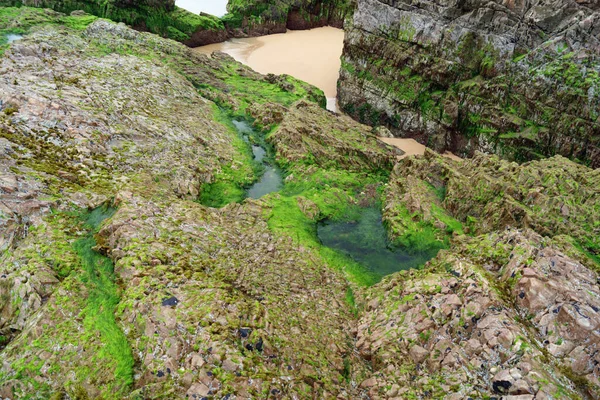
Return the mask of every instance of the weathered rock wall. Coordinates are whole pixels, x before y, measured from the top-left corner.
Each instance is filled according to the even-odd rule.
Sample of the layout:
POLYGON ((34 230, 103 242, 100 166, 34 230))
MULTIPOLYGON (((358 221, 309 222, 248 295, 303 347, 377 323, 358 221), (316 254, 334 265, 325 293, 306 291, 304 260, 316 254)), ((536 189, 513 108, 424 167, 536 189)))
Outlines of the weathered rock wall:
POLYGON ((339 100, 343 109, 361 121, 388 126, 396 136, 412 137, 438 150, 448 149, 468 157, 478 150, 516 160, 524 160, 558 154, 600 166, 600 69, 598 65, 600 50, 600 17, 598 4, 569 1, 503 2, 424 2, 360 0, 351 26, 347 28, 339 90, 339 100))
POLYGON ((229 14, 224 20, 231 35, 236 36, 254 36, 284 32, 288 29, 301 30, 325 26, 343 27, 345 19, 352 16, 355 1, 351 0, 303 0, 299 1, 285 0, 272 1, 258 0, 230 0, 228 6, 229 14))

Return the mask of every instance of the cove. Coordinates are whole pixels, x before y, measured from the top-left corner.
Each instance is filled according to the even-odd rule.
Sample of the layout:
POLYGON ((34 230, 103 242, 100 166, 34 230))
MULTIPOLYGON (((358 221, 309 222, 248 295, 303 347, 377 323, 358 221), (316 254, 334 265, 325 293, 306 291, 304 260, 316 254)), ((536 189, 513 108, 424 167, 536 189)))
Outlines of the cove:
MULTIPOLYGON (((279 191, 283 186, 283 179, 280 170, 274 166, 271 159, 268 155, 267 149, 259 144, 251 144, 254 161, 262 164, 263 172, 259 180, 253 184, 247 189, 246 194, 247 198, 257 199, 267 194, 279 191)), ((242 134, 245 141, 250 142, 249 136, 256 138, 256 133, 247 121, 233 120, 232 122, 240 134, 242 134)))
POLYGON ((333 249, 349 257, 374 274, 380 279, 384 276, 403 270, 418 268, 437 255, 438 249, 432 249, 420 252, 414 252, 409 249, 395 248, 388 242, 386 230, 383 224, 381 212, 377 207, 362 208, 359 216, 354 221, 340 221, 324 220, 317 225, 317 235, 322 245, 333 249))
POLYGON ((330 27, 323 27, 314 29, 301 31, 289 31, 283 34, 277 34, 254 38, 234 39, 221 43, 198 47, 195 51, 209 55, 216 51, 225 52, 241 63, 245 64, 261 74, 287 74, 311 84, 323 90, 327 99, 327 108, 332 111, 337 111, 336 97, 344 35, 344 30, 330 27))

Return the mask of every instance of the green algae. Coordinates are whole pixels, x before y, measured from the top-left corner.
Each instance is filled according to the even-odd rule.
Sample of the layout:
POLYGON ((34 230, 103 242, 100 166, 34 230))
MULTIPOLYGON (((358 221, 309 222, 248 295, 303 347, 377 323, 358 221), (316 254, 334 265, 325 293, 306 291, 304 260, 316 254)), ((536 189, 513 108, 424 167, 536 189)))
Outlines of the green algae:
POLYGON ((422 249, 407 246, 397 247, 388 242, 387 232, 382 221, 381 211, 376 207, 361 209, 359 217, 349 221, 321 221, 318 225, 318 236, 322 244, 344 254, 368 269, 376 275, 380 277, 400 271, 412 268, 419 268, 436 255, 439 249, 437 246, 428 246, 422 249))
POLYGON ((114 266, 111 260, 94 249, 97 245, 94 235, 99 229, 104 220, 113 216, 117 209, 104 205, 82 216, 85 226, 89 231, 86 236, 76 241, 73 246, 80 258, 83 268, 81 279, 88 290, 86 305, 82 312, 84 327, 90 332, 96 332, 100 334, 103 345, 96 356, 100 363, 108 362, 115 365, 114 373, 115 387, 119 391, 126 391, 133 383, 133 368, 134 362, 132 353, 126 337, 115 321, 115 311, 120 299, 119 289, 115 281, 114 266))
POLYGON ((214 105, 214 112, 215 120, 225 126, 229 132, 229 136, 237 153, 236 159, 228 162, 223 165, 220 172, 216 174, 213 182, 205 184, 201 187, 201 192, 198 201, 202 204, 211 207, 219 208, 231 203, 240 202, 246 197, 246 188, 254 182, 255 182, 261 171, 261 165, 252 159, 252 152, 248 142, 244 141, 244 133, 239 130, 234 123, 230 113, 214 105))
POLYGON ((337 221, 356 219, 361 214, 361 207, 355 203, 354 196, 358 193, 368 184, 379 185, 385 175, 355 173, 342 170, 329 170, 318 170, 307 176, 300 177, 300 171, 291 172, 296 178, 287 182, 280 193, 265 199, 271 209, 267 216, 269 228, 276 234, 289 237, 299 245, 313 250, 333 269, 344 272, 350 281, 361 286, 369 286, 378 282, 381 276, 353 259, 347 255, 329 247, 323 246, 318 236, 318 222, 326 219, 337 221), (309 215, 298 206, 303 201, 314 203, 316 215, 309 215))
MULTIPOLYGON (((225 27, 219 18, 207 15, 197 15, 186 10, 176 7, 172 10, 162 7, 155 7, 139 3, 131 6, 125 6, 115 1, 83 1, 73 0, 61 1, 45 0, 36 3, 35 7, 46 8, 67 14, 76 11, 81 10, 93 16, 112 20, 116 22, 122 22, 134 27, 143 28, 153 33, 179 41, 186 41, 196 32, 201 30, 214 31, 223 31, 225 27)), ((1 0, 0 6, 21 6, 21 1, 1 0)), ((82 26, 84 20, 79 17, 74 21, 66 19, 64 23, 74 25, 71 27, 82 26)), ((87 15, 86 19, 92 19, 87 15)), ((24 10, 28 8, 23 6, 24 10)))

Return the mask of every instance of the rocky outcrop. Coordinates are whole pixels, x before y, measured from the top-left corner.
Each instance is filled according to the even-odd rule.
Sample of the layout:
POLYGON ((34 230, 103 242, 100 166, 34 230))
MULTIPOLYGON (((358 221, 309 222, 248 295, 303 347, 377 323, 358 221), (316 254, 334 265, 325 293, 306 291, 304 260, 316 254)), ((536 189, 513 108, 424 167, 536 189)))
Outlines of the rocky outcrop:
POLYGON ((530 228, 545 236, 554 237, 565 235, 574 240, 576 245, 593 257, 600 256, 600 188, 600 170, 592 170, 560 156, 521 165, 478 153, 471 159, 457 162, 428 151, 424 157, 410 158, 396 165, 386 192, 386 204, 384 210, 384 219, 388 224, 392 238, 401 240, 415 231, 433 231, 438 240, 463 231, 478 234, 501 231, 507 227, 530 228))
POLYGON ((397 137, 412 137, 437 150, 449 150, 464 156, 472 156, 476 150, 498 154, 505 158, 521 161, 557 154, 589 163, 594 167, 600 166, 599 132, 600 86, 598 63, 600 52, 600 14, 597 4, 570 1, 506 2, 501 1, 461 3, 443 1, 438 3, 371 0, 360 0, 351 26, 347 28, 339 89, 339 101, 344 110, 363 122, 387 125, 397 137))
POLYGON ((422 271, 410 271, 385 280, 369 294, 367 311, 360 321, 357 331, 357 350, 369 360, 374 371, 360 384, 372 398, 497 398, 521 400, 564 398, 597 398, 600 390, 597 354, 598 341, 595 332, 599 323, 597 274, 579 262, 565 255, 560 246, 530 231, 509 230, 499 233, 455 241, 452 251, 442 253, 422 271))
POLYGON ((264 77, 222 55, 211 58, 197 54, 180 44, 107 21, 80 16, 68 17, 70 25, 91 24, 80 31, 62 24, 65 17, 50 10, 23 9, 11 16, 13 25, 27 26, 20 19, 41 21, 20 40, 8 46, 0 62, 0 132, 1 138, 0 194, 2 233, 2 260, 0 268, 0 396, 4 398, 92 397, 119 398, 129 396, 181 398, 214 395, 253 398, 269 393, 278 398, 283 393, 321 397, 354 389, 344 381, 344 358, 352 358, 349 333, 353 314, 344 299, 348 283, 342 274, 329 268, 316 252, 299 250, 290 238, 272 233, 267 223, 268 203, 235 204, 223 210, 212 210, 195 202, 203 187, 227 171, 254 174, 243 140, 219 120, 221 112, 212 99, 235 114, 273 94, 284 108, 306 96, 321 100, 323 93, 290 77, 264 77), (116 214, 107 213, 105 223, 94 213, 82 220, 81 213, 107 203, 119 208, 116 214))
MULTIPOLYGON (((302 101, 293 105, 282 114, 279 127, 267 138, 277 149, 280 165, 285 165, 289 163, 304 163, 308 165, 317 165, 322 167, 337 166, 349 170, 362 171, 372 169, 378 169, 387 170, 392 168, 397 156, 402 154, 401 150, 393 148, 376 139, 369 127, 357 123, 347 116, 333 114, 321 108, 317 104, 306 101, 302 101)), ((254 116, 261 120, 261 115, 255 112, 254 116)))

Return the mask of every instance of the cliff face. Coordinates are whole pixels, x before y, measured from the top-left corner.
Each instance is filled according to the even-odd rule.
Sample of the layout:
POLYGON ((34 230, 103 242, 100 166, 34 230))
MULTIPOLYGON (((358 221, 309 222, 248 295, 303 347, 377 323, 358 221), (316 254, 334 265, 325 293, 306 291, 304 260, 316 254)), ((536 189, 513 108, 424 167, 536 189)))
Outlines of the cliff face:
POLYGON ((299 1, 287 0, 268 1, 260 0, 231 0, 228 4, 228 10, 230 14, 224 20, 232 35, 237 36, 243 36, 248 35, 253 36, 284 32, 288 29, 297 30, 310 29, 325 26, 343 27, 345 19, 351 16, 354 6, 354 1, 350 0, 303 0, 299 1))
POLYGON ((551 1, 522 2, 506 1, 478 2, 424 2, 360 0, 352 25, 347 29, 338 97, 343 109, 361 121, 388 126, 396 136, 413 137, 437 150, 448 149, 468 156, 479 150, 509 158, 521 161, 557 153, 600 167, 600 68, 598 63, 600 51, 600 7, 597 2, 551 1))

